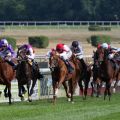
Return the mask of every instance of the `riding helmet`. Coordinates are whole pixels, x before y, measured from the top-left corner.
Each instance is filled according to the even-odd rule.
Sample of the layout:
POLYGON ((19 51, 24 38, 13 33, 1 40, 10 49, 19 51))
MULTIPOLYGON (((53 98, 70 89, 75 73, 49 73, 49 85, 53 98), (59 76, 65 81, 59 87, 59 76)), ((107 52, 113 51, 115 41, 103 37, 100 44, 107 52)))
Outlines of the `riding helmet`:
POLYGON ((73 47, 78 47, 79 43, 78 41, 73 41, 72 44, 73 47))

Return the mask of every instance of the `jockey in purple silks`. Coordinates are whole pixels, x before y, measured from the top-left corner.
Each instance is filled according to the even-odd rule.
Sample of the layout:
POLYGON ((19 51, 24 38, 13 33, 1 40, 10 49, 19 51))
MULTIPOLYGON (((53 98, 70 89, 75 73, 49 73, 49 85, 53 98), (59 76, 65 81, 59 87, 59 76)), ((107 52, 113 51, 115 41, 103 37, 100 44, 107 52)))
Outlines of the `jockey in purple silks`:
POLYGON ((0 57, 10 64, 12 66, 13 66, 14 69, 16 65, 15 64, 12 60, 12 58, 15 58, 16 56, 16 54, 13 49, 11 45, 7 43, 9 42, 5 39, 1 39, 3 40, 0 40, 0 57))
MULTIPOLYGON (((35 56, 35 52, 31 45, 29 44, 26 44, 22 45, 22 46, 18 48, 18 52, 20 55, 21 52, 25 52, 26 54, 25 55, 27 56, 23 56, 27 58, 30 63, 32 63, 31 66, 32 64, 33 71, 33 75, 35 71, 36 73, 36 67, 38 67, 38 64, 35 60, 34 62, 35 56)), ((43 78, 43 75, 39 72, 38 78, 43 78)))
POLYGON ((26 58, 27 56, 30 61, 34 61, 35 56, 35 52, 32 47, 32 46, 28 44, 26 44, 22 45, 22 46, 18 48, 18 52, 20 53, 21 51, 25 51, 26 53, 26 58))

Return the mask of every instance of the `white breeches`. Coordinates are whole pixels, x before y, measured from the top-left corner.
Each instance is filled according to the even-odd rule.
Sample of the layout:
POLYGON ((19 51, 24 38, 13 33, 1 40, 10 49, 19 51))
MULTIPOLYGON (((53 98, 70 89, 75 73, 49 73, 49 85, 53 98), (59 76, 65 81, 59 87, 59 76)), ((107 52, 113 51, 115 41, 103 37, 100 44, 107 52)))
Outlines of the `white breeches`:
POLYGON ((30 54, 32 55, 28 55, 29 60, 30 59, 34 59, 35 58, 35 54, 30 54))
POLYGON ((110 59, 113 59, 114 58, 114 54, 112 53, 108 55, 109 60, 110 59))
POLYGON ((81 59, 83 59, 83 54, 75 54, 76 58, 81 59))
POLYGON ((60 57, 62 57, 66 60, 70 59, 71 55, 72 57, 72 52, 70 51, 66 52, 64 52, 60 54, 60 57))

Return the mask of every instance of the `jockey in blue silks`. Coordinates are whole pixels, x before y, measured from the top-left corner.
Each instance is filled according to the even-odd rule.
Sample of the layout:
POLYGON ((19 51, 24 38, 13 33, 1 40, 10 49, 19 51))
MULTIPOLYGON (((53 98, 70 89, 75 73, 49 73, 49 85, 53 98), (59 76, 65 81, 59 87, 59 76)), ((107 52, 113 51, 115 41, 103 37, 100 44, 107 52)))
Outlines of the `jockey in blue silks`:
POLYGON ((16 53, 15 52, 10 44, 7 43, 9 42, 5 39, 1 39, 0 42, 0 57, 7 62, 14 68, 16 67, 15 63, 12 61, 13 60, 11 59, 16 57, 16 53))

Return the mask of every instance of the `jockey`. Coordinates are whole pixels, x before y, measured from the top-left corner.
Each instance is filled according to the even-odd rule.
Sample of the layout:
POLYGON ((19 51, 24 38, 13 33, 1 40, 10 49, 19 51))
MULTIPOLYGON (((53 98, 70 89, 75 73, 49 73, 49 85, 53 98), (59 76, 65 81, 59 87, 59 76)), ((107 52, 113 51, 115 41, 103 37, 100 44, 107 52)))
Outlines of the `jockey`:
POLYGON ((77 58, 78 58, 82 65, 83 69, 83 70, 84 75, 87 71, 87 67, 83 58, 83 51, 82 47, 79 43, 78 41, 73 41, 71 46, 70 47, 72 51, 76 57, 77 58))
MULTIPOLYGON (((28 60, 33 69, 32 73, 33 71, 33 75, 36 70, 36 66, 38 66, 38 63, 34 61, 35 57, 35 52, 30 44, 25 44, 23 45, 22 46, 18 48, 18 52, 19 54, 22 53, 24 54, 25 52, 25 54, 24 58, 25 56, 28 60)), ((39 72, 38 78, 43 78, 43 75, 40 73, 39 72)))
POLYGON ((54 54, 55 50, 53 47, 51 50, 47 52, 46 57, 50 58, 53 54, 54 54))
POLYGON ((65 63, 68 69, 68 72, 71 73, 72 73, 73 69, 73 68, 70 63, 69 60, 72 55, 72 52, 68 46, 64 44, 57 44, 56 47, 56 51, 59 53, 60 57, 65 63))
POLYGON ((35 56, 35 52, 32 47, 32 46, 28 44, 26 44, 22 45, 22 46, 18 48, 18 52, 20 53, 21 52, 25 52, 26 54, 25 58, 26 56, 30 61, 34 61, 35 56))
POLYGON ((2 58, 12 66, 13 66, 14 69, 16 66, 16 64, 12 61, 13 60, 11 59, 16 57, 16 55, 11 45, 7 43, 9 42, 5 39, 2 39, 0 42, 0 54, 1 58, 2 58))

